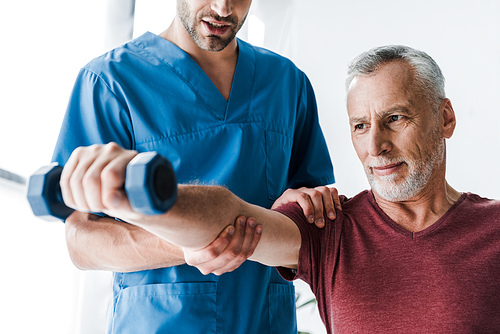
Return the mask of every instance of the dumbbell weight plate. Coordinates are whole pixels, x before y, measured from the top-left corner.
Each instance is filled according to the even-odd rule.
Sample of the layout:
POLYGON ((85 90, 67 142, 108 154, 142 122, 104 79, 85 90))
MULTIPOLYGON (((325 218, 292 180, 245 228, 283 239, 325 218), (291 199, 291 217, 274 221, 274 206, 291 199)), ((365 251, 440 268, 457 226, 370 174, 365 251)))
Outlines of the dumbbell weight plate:
POLYGON ((127 165, 125 187, 126 193, 133 210, 148 215, 162 214, 168 211, 175 203, 177 196, 177 180, 171 163, 165 158, 155 152, 146 152, 138 155, 127 165))
POLYGON ((27 193, 27 198, 35 215, 45 220, 50 221, 56 220, 55 218, 61 220, 65 220, 74 210, 66 206, 63 201, 59 182, 63 167, 54 162, 53 164, 39 168, 30 178, 27 193))

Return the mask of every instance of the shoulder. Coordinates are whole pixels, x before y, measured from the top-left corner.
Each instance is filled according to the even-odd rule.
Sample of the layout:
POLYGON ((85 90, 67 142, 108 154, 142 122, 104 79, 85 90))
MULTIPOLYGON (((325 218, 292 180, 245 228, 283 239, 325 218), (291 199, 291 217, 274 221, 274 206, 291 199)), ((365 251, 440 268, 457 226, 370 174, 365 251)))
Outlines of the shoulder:
POLYGON ((467 202, 485 206, 489 207, 490 206, 495 207, 499 207, 500 205, 500 200, 492 199, 481 196, 473 193, 467 192, 462 195, 467 202))
POLYGON ((283 66, 287 66, 297 68, 293 62, 289 59, 277 53, 262 47, 255 46, 238 38, 238 44, 243 52, 247 52, 251 51, 254 52, 256 58, 262 61, 264 61, 283 64, 283 66))
POLYGON ((472 193, 464 193, 460 198, 461 203, 458 203, 460 207, 469 212, 478 213, 482 213, 488 215, 492 215, 496 217, 500 217, 500 200, 491 199, 472 193))
POLYGON ((320 229, 314 224, 309 223, 303 212, 302 208, 296 203, 289 203, 272 210, 278 212, 284 215, 294 222, 299 229, 302 241, 302 244, 314 244, 320 242, 320 241, 324 235, 330 233, 330 229, 333 224, 328 218, 325 227, 320 229), (314 242, 310 240, 316 240, 314 242))
MULTIPOLYGON (((365 190, 351 198, 343 195, 339 196, 341 201, 342 211, 338 212, 337 219, 334 221, 328 221, 327 224, 337 222, 341 220, 345 217, 360 212, 370 212, 369 206, 373 208, 376 204, 373 198, 371 191, 365 190)), ((304 216, 303 211, 297 203, 289 203, 275 209, 274 210, 285 215, 295 222, 298 225, 316 226, 313 224, 309 224, 306 217, 304 216)))
POLYGON ((342 213, 352 213, 362 211, 367 211, 368 208, 373 208, 378 207, 374 199, 372 192, 369 190, 365 190, 351 198, 347 198, 346 196, 340 196, 342 208, 342 213))
POLYGON ((111 74, 128 71, 132 68, 136 69, 142 67, 160 65, 160 61, 154 56, 154 52, 158 47, 159 40, 158 36, 150 33, 147 33, 124 44, 112 49, 101 55, 93 59, 82 68, 83 71, 87 71, 104 78, 111 74))
POLYGON ((238 39, 238 44, 242 52, 251 52, 254 54, 256 63, 260 67, 267 67, 275 70, 290 71, 295 74, 302 77, 306 77, 304 73, 289 59, 277 53, 262 47, 255 46, 248 43, 242 40, 238 39))

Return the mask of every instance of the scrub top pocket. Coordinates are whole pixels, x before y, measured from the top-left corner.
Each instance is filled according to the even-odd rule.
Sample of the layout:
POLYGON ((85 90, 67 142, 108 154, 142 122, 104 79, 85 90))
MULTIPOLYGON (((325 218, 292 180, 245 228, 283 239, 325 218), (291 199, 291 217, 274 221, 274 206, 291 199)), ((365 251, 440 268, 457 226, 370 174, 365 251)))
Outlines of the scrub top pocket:
POLYGON ((216 303, 217 282, 195 282, 188 283, 152 284, 128 287, 120 291, 110 326, 110 333, 130 334, 143 333, 151 334, 155 333, 202 334, 216 333, 217 310, 216 303))
POLYGON ((270 283, 268 288, 269 306, 271 333, 290 333, 296 331, 296 316, 294 304, 295 302, 295 290, 293 284, 284 284, 270 283))

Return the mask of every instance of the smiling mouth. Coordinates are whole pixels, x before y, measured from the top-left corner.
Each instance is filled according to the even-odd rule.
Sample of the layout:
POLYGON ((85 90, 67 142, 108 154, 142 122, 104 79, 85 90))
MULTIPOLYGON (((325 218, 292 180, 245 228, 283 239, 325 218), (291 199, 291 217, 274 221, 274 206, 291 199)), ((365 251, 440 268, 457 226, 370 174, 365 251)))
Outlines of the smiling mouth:
POLYGON ((374 173, 375 174, 379 176, 383 176, 391 174, 397 171, 398 168, 403 165, 404 162, 397 162, 399 163, 394 163, 382 166, 371 166, 372 169, 374 173))

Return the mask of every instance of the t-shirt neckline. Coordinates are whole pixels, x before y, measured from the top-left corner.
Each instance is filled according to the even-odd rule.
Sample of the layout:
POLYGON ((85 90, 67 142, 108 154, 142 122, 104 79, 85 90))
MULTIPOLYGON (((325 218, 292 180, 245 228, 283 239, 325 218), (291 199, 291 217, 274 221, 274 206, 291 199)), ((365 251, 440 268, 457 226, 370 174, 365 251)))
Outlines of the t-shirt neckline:
POLYGON ((431 225, 424 229, 416 232, 412 232, 406 229, 402 226, 397 223, 386 214, 380 207, 376 202, 372 191, 370 189, 368 192, 368 198, 370 202, 373 206, 380 214, 384 221, 389 225, 397 232, 406 236, 413 239, 421 238, 429 234, 437 229, 445 223, 448 219, 464 200, 468 197, 468 193, 462 193, 458 200, 453 204, 447 212, 431 225))

